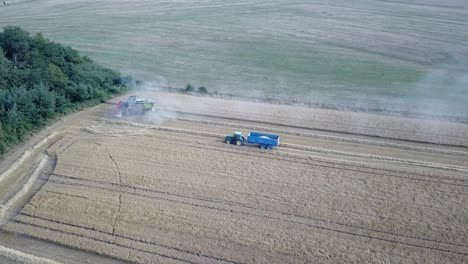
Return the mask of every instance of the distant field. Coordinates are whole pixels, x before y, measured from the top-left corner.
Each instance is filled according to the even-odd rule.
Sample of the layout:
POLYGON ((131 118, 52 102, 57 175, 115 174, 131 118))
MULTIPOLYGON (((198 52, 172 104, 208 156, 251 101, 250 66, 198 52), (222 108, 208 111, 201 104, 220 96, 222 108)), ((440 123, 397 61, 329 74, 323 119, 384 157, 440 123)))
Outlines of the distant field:
POLYGON ((142 0, 125 1, 119 0, 89 1, 40 0, 18 1, 11 0, 7 6, 0 5, 0 26, 19 25, 32 32, 42 32, 45 36, 76 48, 101 63, 147 81, 181 88, 188 83, 205 86, 211 91, 238 93, 261 97, 276 96, 337 105, 379 108, 400 111, 430 112, 446 114, 468 115, 468 99, 466 70, 468 58, 468 8, 465 0, 432 1, 410 0, 395 1, 345 0, 245 0, 237 1, 203 0, 156 1, 142 0))

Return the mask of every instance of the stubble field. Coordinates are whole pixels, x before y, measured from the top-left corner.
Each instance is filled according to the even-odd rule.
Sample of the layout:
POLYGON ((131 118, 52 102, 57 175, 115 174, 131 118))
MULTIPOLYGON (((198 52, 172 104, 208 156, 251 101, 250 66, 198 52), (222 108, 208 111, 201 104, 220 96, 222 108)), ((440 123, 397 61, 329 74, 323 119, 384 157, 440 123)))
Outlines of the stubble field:
POLYGON ((393 117, 234 101, 212 98, 160 93, 153 93, 161 102, 157 113, 143 117, 118 120, 106 118, 114 105, 103 105, 82 113, 80 118, 67 121, 57 131, 62 136, 51 142, 46 151, 51 164, 44 184, 3 227, 4 231, 17 233, 137 263, 382 263, 391 262, 414 263, 464 263, 468 260, 467 205, 468 159, 466 125, 439 121, 399 120, 393 117), (226 145, 222 136, 237 129, 246 132, 255 128, 268 132, 282 132, 282 146, 272 151, 262 151, 258 147, 226 145), (372 126, 348 127, 345 121, 354 119, 374 120, 373 124, 388 125, 388 130, 372 130, 372 126), (448 128, 439 132, 439 140, 446 145, 421 142, 434 137, 423 133, 428 125, 448 128), (226 109, 235 109, 236 119, 225 116, 226 109), (286 116, 302 112, 292 123, 286 116), (332 130, 345 126, 349 131, 332 130))

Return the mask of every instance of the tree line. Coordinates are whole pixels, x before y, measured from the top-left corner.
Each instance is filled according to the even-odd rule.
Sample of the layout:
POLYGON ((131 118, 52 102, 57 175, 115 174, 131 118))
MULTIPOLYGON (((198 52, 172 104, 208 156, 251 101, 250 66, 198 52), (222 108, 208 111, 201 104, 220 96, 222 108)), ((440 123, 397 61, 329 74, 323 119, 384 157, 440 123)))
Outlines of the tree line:
POLYGON ((40 33, 32 35, 18 26, 6 26, 0 34, 0 153, 4 153, 11 145, 19 142, 33 131, 45 126, 50 119, 95 104, 106 101, 112 96, 128 89, 132 80, 128 77, 122 77, 120 73, 98 65, 89 58, 81 55, 76 50, 51 41, 43 37, 40 33))

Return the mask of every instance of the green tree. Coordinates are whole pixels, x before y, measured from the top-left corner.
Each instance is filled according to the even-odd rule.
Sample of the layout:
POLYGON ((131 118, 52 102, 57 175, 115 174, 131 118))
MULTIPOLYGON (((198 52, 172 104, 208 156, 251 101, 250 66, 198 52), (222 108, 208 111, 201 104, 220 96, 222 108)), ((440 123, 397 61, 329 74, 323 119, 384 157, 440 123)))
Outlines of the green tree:
POLYGON ((0 123, 0 153, 4 153, 7 147, 7 143, 4 130, 3 131, 3 126, 1 120, 0 123))
POLYGON ((6 58, 2 49, 0 47, 0 90, 3 89, 7 89, 9 85, 9 76, 11 68, 11 62, 6 58))
POLYGON ((40 34, 31 37, 29 33, 18 27, 7 26, 0 34, 0 153, 6 151, 9 146, 21 140, 29 133, 44 126, 52 118, 104 100, 127 89, 130 84, 134 83, 131 78, 124 78, 117 72, 95 64, 91 59, 80 55, 76 50, 50 41, 40 34))
POLYGON ((191 84, 187 84, 186 88, 185 89, 186 92, 193 92, 195 90, 193 86, 191 84))
POLYGON ((17 26, 6 26, 3 31, 0 35, 0 46, 6 53, 6 57, 12 61, 16 65, 25 57, 29 50, 30 44, 30 38, 29 33, 17 26))
POLYGON ((206 94, 208 91, 206 87, 202 86, 198 88, 198 92, 204 94, 206 94))
POLYGON ((68 79, 68 78, 58 66, 52 63, 49 63, 47 69, 50 82, 53 88, 57 89, 59 88, 63 88, 67 85, 68 79))

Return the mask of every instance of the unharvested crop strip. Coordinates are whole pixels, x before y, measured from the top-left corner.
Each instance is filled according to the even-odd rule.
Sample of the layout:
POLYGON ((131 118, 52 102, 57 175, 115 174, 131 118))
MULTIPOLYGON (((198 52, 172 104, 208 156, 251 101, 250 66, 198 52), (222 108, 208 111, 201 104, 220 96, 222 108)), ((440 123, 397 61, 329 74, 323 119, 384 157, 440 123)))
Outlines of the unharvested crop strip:
POLYGON ((108 190, 116 192, 123 191, 129 194, 134 195, 162 200, 170 202, 180 203, 192 206, 201 207, 209 209, 223 211, 229 213, 235 212, 249 216, 262 217, 270 219, 304 225, 316 228, 343 233, 348 233, 353 235, 391 242, 405 244, 417 247, 422 247, 464 255, 468 255, 468 253, 464 253, 427 246, 407 242, 403 242, 392 239, 383 238, 361 233, 351 232, 334 227, 328 227, 328 225, 332 225, 355 229, 356 230, 362 230, 398 237, 445 245, 461 247, 468 250, 468 246, 461 244, 446 242, 406 235, 399 234, 382 230, 356 226, 348 224, 302 216, 253 207, 239 203, 229 202, 228 203, 217 200, 211 200, 206 198, 201 202, 220 204, 229 208, 221 208, 214 205, 201 204, 192 202, 189 200, 201 200, 194 197, 170 193, 130 186, 120 186, 110 183, 87 180, 78 180, 81 182, 69 182, 65 181, 51 180, 51 182, 61 184, 108 190), (139 191, 156 194, 158 196, 152 195, 141 194, 139 191), (88 182, 95 182, 101 184, 100 186, 85 183, 88 182), (237 210, 231 206, 236 206, 242 209, 246 209, 245 211, 237 210), (322 223, 322 226, 317 223, 311 225, 310 221, 322 223), (274 214, 287 217, 270 216, 274 214), (259 214, 258 211, 267 213, 265 214, 259 214), (290 218, 295 218, 299 220, 290 220, 290 218), (166 195, 173 198, 165 197, 166 195))

